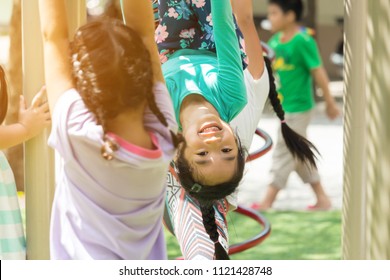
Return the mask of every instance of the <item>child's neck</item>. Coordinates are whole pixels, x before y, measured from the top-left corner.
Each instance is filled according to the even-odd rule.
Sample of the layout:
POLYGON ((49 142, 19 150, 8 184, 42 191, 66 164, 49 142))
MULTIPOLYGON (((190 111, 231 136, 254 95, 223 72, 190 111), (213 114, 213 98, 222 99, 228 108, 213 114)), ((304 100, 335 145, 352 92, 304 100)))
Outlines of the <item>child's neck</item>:
POLYGON ((107 132, 111 132, 117 135, 126 141, 132 144, 143 148, 150 149, 155 148, 149 133, 144 126, 144 120, 143 111, 141 112, 128 111, 126 112, 120 113, 117 117, 107 122, 107 132))
POLYGON ((294 23, 285 27, 282 31, 281 41, 283 42, 287 42, 291 40, 295 35, 295 34, 299 32, 299 27, 298 23, 294 23))

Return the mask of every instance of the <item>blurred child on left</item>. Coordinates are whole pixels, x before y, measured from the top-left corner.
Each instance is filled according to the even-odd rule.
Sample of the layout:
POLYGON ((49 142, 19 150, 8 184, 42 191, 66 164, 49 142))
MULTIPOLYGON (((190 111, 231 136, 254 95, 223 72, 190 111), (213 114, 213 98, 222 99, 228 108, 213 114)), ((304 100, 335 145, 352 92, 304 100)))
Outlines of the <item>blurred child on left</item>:
POLYGON ((50 116, 48 104, 44 100, 44 89, 41 89, 39 93, 35 96, 30 107, 27 108, 23 95, 20 98, 20 105, 18 123, 7 125, 1 125, 5 118, 7 112, 8 102, 7 85, 3 68, 0 65, 0 260, 9 260, 26 259, 26 244, 21 215, 13 173, 5 156, 2 151, 3 150, 24 142, 39 134, 46 127, 50 125, 50 116))

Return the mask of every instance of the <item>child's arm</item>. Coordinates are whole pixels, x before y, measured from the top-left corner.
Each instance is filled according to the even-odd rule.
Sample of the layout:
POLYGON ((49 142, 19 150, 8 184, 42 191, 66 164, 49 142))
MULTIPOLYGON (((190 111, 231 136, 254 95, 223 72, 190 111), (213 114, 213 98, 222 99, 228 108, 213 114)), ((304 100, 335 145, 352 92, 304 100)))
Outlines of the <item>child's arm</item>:
POLYGON ((245 51, 248 57, 249 61, 248 69, 252 76, 255 80, 260 79, 263 73, 264 69, 264 63, 263 52, 259 37, 253 20, 253 7, 252 0, 231 0, 233 11, 235 15, 238 25, 243 34, 245 42, 245 51))
POLYGON ((0 126, 0 150, 6 149, 22 143, 27 140, 27 131, 25 127, 20 123, 19 123, 4 126, 0 126))
POLYGON ((50 114, 47 102, 42 102, 42 97, 44 94, 44 89, 41 90, 34 98, 32 105, 27 109, 23 96, 20 97, 20 105, 18 123, 4 126, 0 126, 0 150, 9 148, 24 142, 37 135, 46 127, 50 125, 50 114))
POLYGON ((325 70, 322 64, 320 55, 318 47, 316 41, 310 36, 308 35, 301 38, 305 38, 301 42, 300 54, 306 67, 309 69, 311 74, 314 79, 315 83, 322 89, 327 108, 326 109, 327 114, 330 119, 336 118, 340 113, 340 112, 329 90, 328 83, 329 85, 329 80, 325 70))
POLYGON ((146 47, 150 52, 154 78, 155 81, 165 82, 162 72, 161 67, 157 46, 154 39, 154 33, 155 29, 153 12, 152 3, 150 0, 123 0, 123 10, 126 22, 126 25, 135 30, 142 39, 146 47))
POLYGON ((62 0, 39 0, 39 5, 41 28, 43 38, 44 50, 44 58, 45 78, 48 95, 49 103, 52 112, 59 97, 67 90, 74 87, 72 78, 71 69, 69 44, 68 35, 67 19, 65 2, 62 0))
POLYGON ((242 68, 242 64, 239 47, 234 25, 231 5, 229 0, 211 0, 211 10, 213 17, 214 35, 217 53, 219 67, 218 84, 225 98, 225 99, 232 98, 237 102, 241 103, 242 107, 246 106, 247 99, 242 68))
MULTIPOLYGON (((165 85, 165 80, 162 72, 160 60, 156 43, 154 37, 155 26, 152 2, 149 0, 123 0, 123 11, 126 22, 126 25, 135 30, 142 39, 144 44, 150 53, 153 73, 155 82, 162 82, 163 86, 156 84, 154 88, 154 95, 157 106, 164 116, 168 123, 170 130, 176 133, 177 129, 173 107, 171 99, 165 85)), ((154 125, 156 122, 156 115, 148 113, 150 114, 145 114, 145 126, 149 126, 155 129, 154 125)))
POLYGON ((312 70, 312 75, 314 79, 316 84, 320 87, 323 93, 326 104, 326 112, 328 116, 330 119, 334 119, 340 115, 340 111, 333 97, 330 92, 329 87, 329 80, 325 70, 322 66, 312 70))

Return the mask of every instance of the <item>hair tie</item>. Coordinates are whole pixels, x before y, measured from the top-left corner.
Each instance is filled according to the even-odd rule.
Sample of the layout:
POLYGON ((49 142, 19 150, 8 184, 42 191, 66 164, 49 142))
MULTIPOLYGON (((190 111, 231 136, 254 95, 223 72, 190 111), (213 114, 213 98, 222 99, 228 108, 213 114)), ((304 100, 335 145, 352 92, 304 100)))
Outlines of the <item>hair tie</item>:
POLYGON ((215 241, 214 240, 214 244, 220 243, 219 242, 219 240, 215 241))
POLYGON ((281 122, 282 124, 287 122, 285 121, 287 120, 282 120, 281 122))
POLYGON ((200 184, 196 183, 194 183, 190 190, 192 192, 198 193, 202 188, 202 186, 200 184))
POLYGON ((106 135, 105 135, 103 139, 104 141, 103 145, 101 148, 101 155, 107 160, 112 160, 114 157, 114 152, 118 150, 118 146, 116 143, 116 142, 106 135))

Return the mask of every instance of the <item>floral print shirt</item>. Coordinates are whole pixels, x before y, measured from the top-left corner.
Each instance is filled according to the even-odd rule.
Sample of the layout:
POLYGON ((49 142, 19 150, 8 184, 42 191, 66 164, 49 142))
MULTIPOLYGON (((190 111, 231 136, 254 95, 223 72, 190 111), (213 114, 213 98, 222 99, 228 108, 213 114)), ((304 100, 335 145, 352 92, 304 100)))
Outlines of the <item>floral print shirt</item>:
MULTIPOLYGON (((211 9, 211 5, 209 0, 158 0, 153 0, 154 8, 158 7, 158 14, 155 14, 155 19, 158 24, 155 33, 155 40, 158 46, 161 63, 166 62, 175 50, 183 49, 206 50, 216 52, 213 30, 213 23, 211 9)), ((242 34, 237 25, 236 21, 234 20, 237 38, 240 44, 241 55, 244 70, 247 66, 244 48, 244 42, 242 34)))

